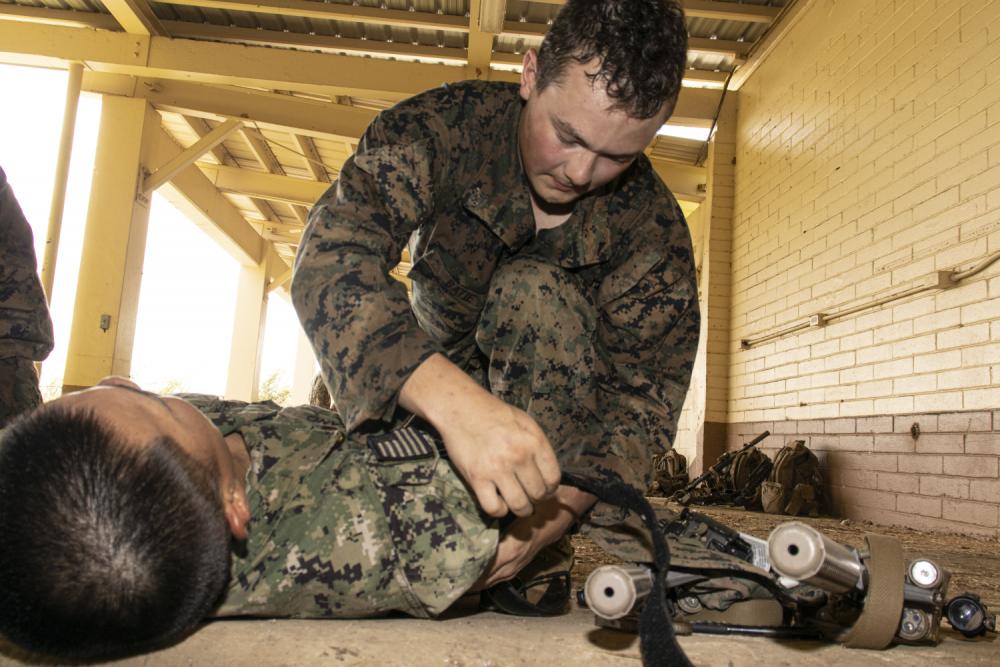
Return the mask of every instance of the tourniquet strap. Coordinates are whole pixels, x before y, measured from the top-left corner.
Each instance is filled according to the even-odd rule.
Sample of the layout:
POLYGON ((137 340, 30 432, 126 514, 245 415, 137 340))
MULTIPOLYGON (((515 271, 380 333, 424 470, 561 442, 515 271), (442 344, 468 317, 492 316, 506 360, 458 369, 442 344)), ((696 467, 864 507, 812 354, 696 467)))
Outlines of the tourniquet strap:
POLYGON ((636 513, 650 532, 654 555, 655 581, 643 607, 639 621, 640 649, 644 665, 648 667, 693 667, 677 641, 667 604, 665 583, 670 563, 670 552, 665 538, 659 527, 655 514, 648 502, 638 491, 619 480, 598 480, 581 477, 568 473, 563 473, 562 482, 597 496, 600 500, 636 513))
POLYGON ((859 618, 844 637, 844 645, 851 648, 884 649, 892 642, 899 625, 903 606, 903 592, 905 569, 901 545, 895 538, 869 534, 865 536, 869 554, 865 561, 868 573, 868 589, 865 596, 864 607, 859 618))

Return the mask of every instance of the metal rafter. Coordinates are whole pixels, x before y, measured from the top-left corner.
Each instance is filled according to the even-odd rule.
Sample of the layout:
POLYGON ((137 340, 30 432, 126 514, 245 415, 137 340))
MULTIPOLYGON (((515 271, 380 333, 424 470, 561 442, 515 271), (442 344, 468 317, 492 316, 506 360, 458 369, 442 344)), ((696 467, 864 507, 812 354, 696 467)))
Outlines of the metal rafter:
MULTIPOLYGON (((724 20, 757 23, 771 23, 781 11, 781 7, 776 7, 710 0, 683 0, 682 3, 686 16, 724 20)), ((530 0, 540 4, 561 5, 565 4, 566 0, 530 0)))
POLYGON ((327 184, 297 178, 209 164, 198 164, 199 167, 206 176, 219 190, 254 196, 273 201, 310 206, 326 191, 327 184))
MULTIPOLYGON (((286 173, 280 162, 275 156, 264 136, 256 130, 244 127, 241 132, 258 162, 271 174, 286 177, 286 173)), ((293 204, 291 207, 295 216, 301 224, 305 224, 308 213, 303 206, 293 204)))
POLYGON ((102 0, 103 4, 126 32, 134 34, 167 36, 168 33, 158 18, 145 0, 102 0))
POLYGON ((309 137, 294 132, 293 137, 296 147, 303 157, 303 161, 315 180, 319 182, 328 183, 331 181, 327 166, 322 160, 316 148, 314 141, 309 137))
POLYGON ((449 31, 454 32, 468 32, 469 26, 465 17, 423 12, 374 8, 341 4, 316 2, 309 0, 254 0, 250 2, 243 0, 157 0, 163 4, 181 5, 224 10, 274 14, 284 16, 354 22, 449 31))
MULTIPOLYGON (((277 223, 278 217, 268 201, 251 197, 250 200, 260 217, 272 224, 277 223)), ((212 130, 203 118, 182 114, 181 117, 191 130, 200 138, 208 134, 212 130)), ((238 166, 236 161, 223 144, 213 147, 210 151, 220 164, 233 167, 238 166)))

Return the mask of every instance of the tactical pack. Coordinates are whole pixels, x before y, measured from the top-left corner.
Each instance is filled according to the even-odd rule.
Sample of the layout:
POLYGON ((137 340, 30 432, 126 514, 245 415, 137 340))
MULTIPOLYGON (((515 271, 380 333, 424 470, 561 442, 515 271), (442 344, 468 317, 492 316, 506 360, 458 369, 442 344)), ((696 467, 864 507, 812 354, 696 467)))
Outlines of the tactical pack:
POLYGON ((804 440, 797 440, 779 450, 774 460, 772 469, 767 480, 760 487, 760 499, 764 513, 818 516, 826 507, 823 480, 816 455, 806 446, 804 440))
POLYGON ((654 483, 654 491, 658 491, 662 496, 668 496, 685 486, 688 482, 688 468, 686 458, 675 449, 671 449, 667 453, 653 457, 654 483))
POLYGON ((766 454, 755 448, 742 450, 734 459, 730 467, 728 483, 733 505, 742 506, 749 510, 759 510, 761 506, 761 485, 769 476, 773 468, 773 464, 766 454))

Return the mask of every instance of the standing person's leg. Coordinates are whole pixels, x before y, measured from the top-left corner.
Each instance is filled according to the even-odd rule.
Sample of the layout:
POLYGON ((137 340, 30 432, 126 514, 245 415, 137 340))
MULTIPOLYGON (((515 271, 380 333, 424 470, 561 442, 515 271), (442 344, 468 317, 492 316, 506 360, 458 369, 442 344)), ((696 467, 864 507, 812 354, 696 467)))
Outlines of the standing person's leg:
POLYGON ((556 450, 561 463, 566 464, 588 443, 600 438, 604 430, 598 415, 598 376, 607 367, 595 345, 597 311, 583 287, 574 275, 562 268, 534 258, 517 258, 499 267, 494 277, 476 335, 477 346, 488 359, 487 380, 490 391, 507 402, 528 412, 539 424, 556 450))
POLYGON ((0 168, 0 428, 15 416, 40 404, 41 400, 34 363, 46 358, 53 346, 52 325, 44 293, 38 276, 31 229, 6 179, 4 172, 0 168))

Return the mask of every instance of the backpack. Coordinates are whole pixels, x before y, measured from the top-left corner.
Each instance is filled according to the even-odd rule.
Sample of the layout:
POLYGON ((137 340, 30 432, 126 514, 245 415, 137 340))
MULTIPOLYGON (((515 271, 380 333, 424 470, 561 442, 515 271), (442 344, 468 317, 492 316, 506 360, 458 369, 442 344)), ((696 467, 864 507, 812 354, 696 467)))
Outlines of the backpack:
POLYGON ((761 485, 769 476, 773 467, 771 460, 763 452, 756 448, 750 448, 742 451, 735 456, 729 468, 727 490, 732 496, 732 504, 740 505, 748 509, 760 509, 760 491, 761 485))
POLYGON ((817 457, 805 444, 805 440, 798 440, 781 449, 775 457, 772 469, 767 481, 761 485, 761 501, 763 509, 766 513, 818 516, 824 504, 823 482, 817 457))
POLYGON ((686 485, 688 481, 687 459, 674 448, 661 455, 653 457, 654 480, 663 496, 669 496, 686 485))

